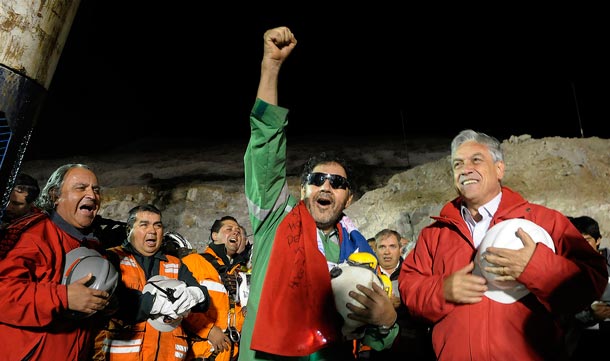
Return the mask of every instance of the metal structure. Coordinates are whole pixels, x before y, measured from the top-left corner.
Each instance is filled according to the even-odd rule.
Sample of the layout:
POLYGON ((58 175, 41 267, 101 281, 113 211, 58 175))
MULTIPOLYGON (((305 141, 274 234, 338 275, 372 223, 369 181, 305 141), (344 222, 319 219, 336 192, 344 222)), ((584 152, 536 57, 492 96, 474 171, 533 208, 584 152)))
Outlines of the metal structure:
POLYGON ((1 0, 0 5, 0 156, 0 216, 8 204, 15 178, 19 170, 32 133, 47 93, 50 84, 79 5, 80 0, 1 0))

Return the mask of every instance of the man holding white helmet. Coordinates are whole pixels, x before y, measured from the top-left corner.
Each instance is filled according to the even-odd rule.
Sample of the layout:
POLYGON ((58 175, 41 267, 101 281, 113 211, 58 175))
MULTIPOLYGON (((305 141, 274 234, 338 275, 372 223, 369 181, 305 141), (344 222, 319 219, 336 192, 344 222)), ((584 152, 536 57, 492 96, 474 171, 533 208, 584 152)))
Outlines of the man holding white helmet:
MULTIPOLYGON (((351 203, 357 189, 352 170, 344 160, 328 151, 308 158, 301 174, 300 199, 290 193, 287 180, 287 144, 288 109, 278 105, 278 84, 280 69, 297 44, 297 39, 288 27, 281 26, 264 31, 263 56, 256 98, 250 116, 251 135, 244 155, 245 191, 254 240, 252 255, 252 273, 247 305, 248 310, 241 335, 239 360, 336 360, 355 359, 352 340, 345 340, 341 331, 343 320, 334 302, 329 271, 334 265, 344 262, 351 254, 359 252, 373 253, 365 238, 343 212, 351 203)), ((399 331, 393 306, 383 287, 373 283, 371 288, 357 283, 358 292, 349 294, 354 301, 346 303, 352 320, 360 321, 368 325, 362 342, 376 350, 389 347, 399 331)))
POLYGON ((120 246, 109 249, 109 257, 120 270, 121 280, 116 290, 121 306, 111 319, 105 339, 97 341, 103 343, 102 348, 106 360, 140 360, 144 359, 165 360, 177 360, 185 358, 188 350, 187 337, 181 326, 182 320, 191 312, 205 312, 209 305, 209 295, 206 287, 200 286, 186 266, 177 257, 166 254, 161 250, 164 234, 160 210, 152 205, 141 205, 130 209, 127 221, 128 242, 120 246))
POLYGON ((423 229, 414 248, 404 261, 399 278, 399 287, 402 298, 413 315, 433 323, 432 339, 437 360, 557 360, 563 357, 562 331, 558 323, 557 315, 564 312, 576 312, 600 297, 607 283, 608 275, 603 258, 589 246, 578 230, 560 212, 529 202, 516 192, 501 184, 505 170, 501 145, 496 138, 471 130, 463 130, 453 140, 451 146, 451 161, 455 186, 459 196, 444 206, 434 223, 423 229), (552 242, 548 244, 522 224, 507 233, 518 236, 519 244, 502 245, 503 235, 498 235, 478 257, 479 263, 475 271, 475 257, 488 229, 497 224, 515 218, 531 221, 548 233, 552 242), (527 290, 516 292, 511 284, 514 280, 514 287, 522 287, 527 290), (506 297, 497 297, 504 287, 507 292, 506 297), (492 281, 497 289, 491 290, 492 281))
POLYGON ((1 358, 7 360, 88 360, 91 336, 97 325, 98 318, 109 305, 111 289, 95 287, 100 275, 92 271, 76 277, 69 282, 63 283, 64 271, 68 259, 67 254, 81 247, 100 248, 100 241, 94 234, 93 222, 99 210, 101 199, 100 187, 97 177, 91 168, 83 164, 66 164, 57 168, 50 176, 36 202, 36 206, 43 210, 12 224, 15 230, 19 229, 18 240, 0 263, 0 288, 4 291, 0 301, 0 342, 1 358))

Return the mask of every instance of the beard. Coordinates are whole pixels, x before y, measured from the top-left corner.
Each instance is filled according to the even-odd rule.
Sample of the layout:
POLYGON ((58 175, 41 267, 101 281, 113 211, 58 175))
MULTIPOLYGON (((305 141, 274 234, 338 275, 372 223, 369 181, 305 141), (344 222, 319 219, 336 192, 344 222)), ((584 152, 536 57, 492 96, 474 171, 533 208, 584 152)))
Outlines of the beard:
POLYGON ((316 223, 317 227, 323 231, 328 230, 334 227, 341 218, 345 207, 334 202, 333 202, 328 206, 322 206, 315 201, 310 198, 305 198, 304 202, 309 212, 316 223))

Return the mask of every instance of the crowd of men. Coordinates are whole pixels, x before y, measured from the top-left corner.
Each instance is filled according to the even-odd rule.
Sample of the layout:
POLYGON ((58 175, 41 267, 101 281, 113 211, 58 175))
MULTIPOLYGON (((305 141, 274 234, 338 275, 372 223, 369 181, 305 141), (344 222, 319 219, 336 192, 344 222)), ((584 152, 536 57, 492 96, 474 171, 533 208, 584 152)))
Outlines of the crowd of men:
POLYGON ((456 194, 420 233, 412 249, 405 246, 403 237, 393 229, 381 229, 369 243, 344 211, 354 200, 355 172, 342 156, 324 151, 312 155, 302 167, 299 196, 290 194, 286 175, 288 110, 278 104, 279 71, 298 43, 288 27, 275 27, 264 32, 260 79, 250 118, 251 135, 244 156, 245 192, 254 242, 248 244, 244 226, 228 214, 212 224, 207 248, 200 253, 184 238, 164 227, 161 209, 152 204, 138 204, 119 222, 100 218, 101 188, 94 170, 84 164, 64 164, 53 172, 42 189, 24 173, 16 180, 9 204, 4 211, 0 248, 0 285, 5 291, 0 300, 0 348, 8 360, 399 360, 565 360, 567 348, 574 357, 585 355, 577 336, 568 338, 579 319, 584 328, 607 319, 608 254, 597 249, 602 235, 557 211, 528 201, 501 182, 507 169, 499 140, 468 128, 458 133, 451 143, 451 166, 456 194), (381 279, 387 278, 391 284, 355 282, 346 291, 348 302, 337 306, 330 274, 341 264, 353 267, 367 266, 381 279), (530 222, 548 238, 542 241, 531 228, 519 227, 490 240, 488 231, 515 219, 530 222), (361 326, 347 334, 341 325, 352 321, 361 326), (371 256, 376 262, 356 262, 363 253, 371 256))

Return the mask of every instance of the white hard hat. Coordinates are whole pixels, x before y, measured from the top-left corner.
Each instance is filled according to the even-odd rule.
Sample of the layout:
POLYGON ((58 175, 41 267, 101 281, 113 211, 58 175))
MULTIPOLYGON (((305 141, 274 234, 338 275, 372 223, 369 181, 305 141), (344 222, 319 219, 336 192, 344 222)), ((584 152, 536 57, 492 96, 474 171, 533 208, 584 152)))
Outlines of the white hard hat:
POLYGON ((149 318, 147 321, 152 327, 161 332, 170 332, 177 328, 181 323, 184 317, 182 316, 175 319, 168 316, 159 315, 154 318, 149 318))
MULTIPOLYGON (((142 291, 143 293, 147 292, 153 294, 164 296, 158 296, 168 298, 164 292, 165 291, 182 289, 186 287, 185 283, 181 280, 175 279, 160 275, 157 275, 150 278, 147 282, 142 291), (163 291, 159 290, 160 287, 163 291)), ((152 315, 147 321, 152 327, 161 332, 171 332, 180 325, 185 315, 181 315, 177 318, 174 318, 159 314, 157 315, 152 315)))
POLYGON ((98 290, 102 290, 112 294, 117 286, 118 280, 118 273, 112 264, 98 252, 96 250, 84 247, 79 247, 72 250, 66 254, 66 260, 63 273, 62 284, 68 285, 86 276, 90 273, 94 276, 88 287, 98 290))
POLYGON ((177 232, 169 231, 164 234, 164 242, 170 242, 174 244, 177 248, 185 248, 191 250, 193 249, 193 247, 189 241, 183 236, 177 232))
MULTIPOLYGON (((96 250, 84 247, 78 247, 67 253, 65 257, 66 259, 63 272, 62 284, 68 285, 86 276, 91 273, 93 277, 88 285, 89 288, 105 291, 112 295, 118 283, 119 274, 111 263, 98 252, 96 250)), ((75 311, 71 311, 71 316, 77 318, 86 318, 94 313, 87 314, 75 311)))
POLYGON ((384 288, 382 282, 373 269, 363 264, 358 265, 352 262, 346 261, 334 267, 330 270, 331 280, 331 285, 334 297, 336 308, 343 318, 344 322, 342 329, 343 335, 350 339, 362 336, 357 333, 359 327, 366 324, 362 322, 348 318, 346 315, 353 312, 346 307, 347 302, 361 307, 365 307, 349 295, 349 291, 353 291, 363 295, 363 293, 356 288, 356 284, 361 284, 372 289, 373 282, 384 288))
POLYGON ((473 273, 481 275, 487 279, 488 283, 488 291, 485 292, 485 296, 495 301, 507 304, 515 302, 529 293, 529 290, 522 284, 517 281, 495 281, 496 274, 485 271, 484 267, 494 266, 482 257, 488 247, 492 246, 500 248, 517 249, 523 248, 523 244, 520 238, 516 234, 518 228, 522 228, 537 243, 542 243, 555 252, 555 246, 551 237, 546 230, 533 222, 525 219, 516 218, 503 221, 495 225, 487 231, 478 249, 475 259, 475 269, 473 273))

